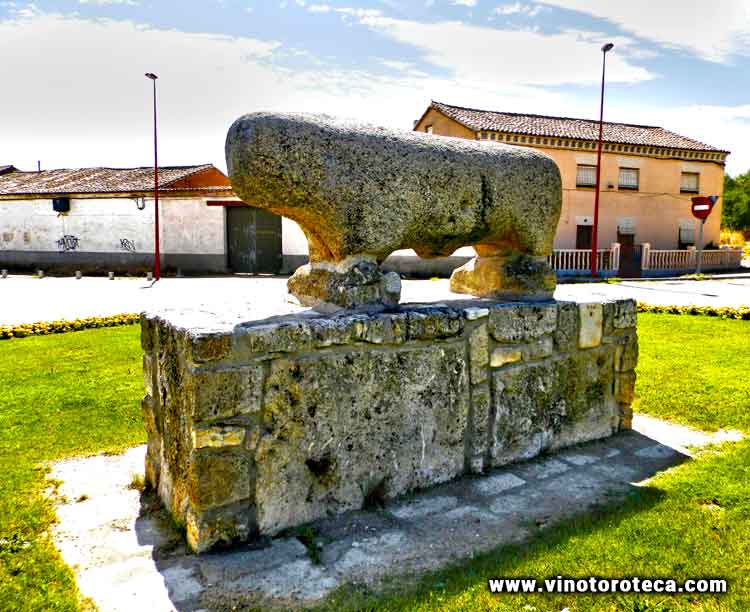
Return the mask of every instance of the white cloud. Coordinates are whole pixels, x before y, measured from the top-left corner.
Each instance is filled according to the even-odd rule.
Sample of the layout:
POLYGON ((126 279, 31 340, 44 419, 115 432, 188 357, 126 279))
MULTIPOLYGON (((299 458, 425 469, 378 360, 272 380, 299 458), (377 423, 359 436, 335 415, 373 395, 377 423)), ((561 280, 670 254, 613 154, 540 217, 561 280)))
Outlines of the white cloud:
POLYGON ((128 21, 98 20, 44 14, 0 21, 0 56, 14 56, 14 62, 0 62, 0 82, 13 84, 13 94, 4 97, 0 123, 0 159, 24 168, 34 168, 39 158, 45 168, 96 165, 149 165, 151 158, 151 83, 142 75, 150 70, 159 75, 158 90, 160 160, 165 164, 213 163, 224 168, 224 136, 231 122, 245 112, 264 110, 320 112, 357 118, 378 124, 409 129, 433 98, 458 104, 535 111, 566 109, 559 94, 509 84, 499 89, 496 82, 478 82, 463 78, 437 78, 410 69, 390 77, 387 72, 336 69, 321 63, 310 69, 288 69, 279 65, 275 57, 294 52, 273 41, 156 29, 128 21))
POLYGON ((324 4, 313 4, 308 7, 308 11, 315 13, 327 13, 332 10, 330 5, 324 4))
POLYGON ((745 0, 723 0, 719 3, 693 0, 629 0, 625 2, 603 2, 599 0, 534 0, 538 3, 577 11, 605 19, 638 36, 655 41, 667 47, 689 52, 709 61, 727 62, 733 54, 750 55, 750 3, 745 0))
POLYGON ((88 4, 101 6, 114 5, 139 6, 141 3, 134 0, 79 0, 79 4, 88 4))
MULTIPOLYGON (((553 34, 545 34, 532 30, 504 30, 472 25, 456 21, 432 23, 393 19, 380 15, 361 18, 362 23, 396 41, 415 46, 424 52, 427 60, 436 66, 447 69, 458 77, 504 86, 508 84, 538 85, 589 84, 598 82, 600 71, 600 47, 604 39, 601 34, 569 31, 553 34)), ((625 54, 621 53, 612 57, 608 65, 608 81, 633 83, 653 78, 646 69, 630 63, 625 54)), ((622 44, 627 47, 628 41, 623 37, 622 44)))
POLYGON ((450 4, 460 6, 473 7, 477 5, 477 0, 449 0, 450 4))
MULTIPOLYGON (((588 66, 570 47, 600 44, 594 35, 566 34, 547 42, 540 33, 522 32, 509 39, 445 24, 424 24, 425 30, 384 22, 369 25, 391 37, 406 37, 448 70, 449 76, 437 77, 420 72, 417 65, 401 59, 378 59, 388 70, 340 70, 316 58, 310 69, 287 69, 276 61, 296 51, 271 40, 163 30, 126 21, 93 20, 44 13, 0 21, 0 56, 13 57, 14 62, 0 62, 0 82, 12 85, 12 94, 4 96, 0 124, 0 161, 32 169, 41 158, 43 168, 95 165, 148 165, 151 161, 151 84, 142 75, 149 70, 158 73, 160 158, 165 165, 210 162, 224 168, 223 142, 230 123, 243 113, 261 110, 326 112, 408 130, 432 99, 469 107, 570 116, 594 117, 599 109, 596 100, 584 105, 569 91, 545 89, 540 85, 586 78, 586 70, 598 76, 600 65, 588 66), (460 48, 472 35, 489 37, 463 53, 460 48), (421 36, 444 41, 444 45, 424 42, 421 36), (540 75, 530 80, 527 75, 536 71, 540 75)), ((648 109, 638 102, 611 99, 607 101, 606 120, 658 124, 731 151, 730 172, 745 171, 750 165, 750 106, 648 109)), ((622 60, 619 69, 613 60, 613 75, 624 81, 644 75, 622 60)), ((378 19, 370 13, 360 19, 378 19)))
POLYGON ((517 15, 524 15, 530 17, 534 17, 540 13, 542 7, 538 5, 534 6, 526 4, 522 4, 521 2, 516 2, 513 4, 506 4, 496 7, 493 12, 498 15, 504 16, 517 15))
POLYGON ((658 125, 716 147, 730 151, 731 155, 727 159, 727 171, 733 175, 750 170, 750 149, 747 144, 750 140, 750 104, 734 106, 706 105, 689 105, 684 107, 652 109, 641 109, 639 122, 658 125))

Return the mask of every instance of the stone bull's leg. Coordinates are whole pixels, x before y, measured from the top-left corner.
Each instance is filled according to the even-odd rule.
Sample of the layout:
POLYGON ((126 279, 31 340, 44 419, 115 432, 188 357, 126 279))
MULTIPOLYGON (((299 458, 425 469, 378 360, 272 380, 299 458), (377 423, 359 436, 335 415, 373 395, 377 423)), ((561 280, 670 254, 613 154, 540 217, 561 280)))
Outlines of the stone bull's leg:
POLYGON ((482 249, 477 248, 478 255, 467 263, 453 271, 450 281, 451 291, 458 293, 467 293, 475 296, 509 300, 547 300, 552 298, 556 284, 556 275, 546 262, 546 257, 520 253, 510 254, 491 254, 482 249))
POLYGON ((384 273, 374 258, 366 256, 355 256, 340 262, 330 262, 318 261, 298 268, 288 282, 288 290, 304 305, 309 306, 320 312, 333 312, 343 309, 354 309, 381 310, 386 307, 397 305, 400 299, 401 283, 399 275, 394 272, 384 273))

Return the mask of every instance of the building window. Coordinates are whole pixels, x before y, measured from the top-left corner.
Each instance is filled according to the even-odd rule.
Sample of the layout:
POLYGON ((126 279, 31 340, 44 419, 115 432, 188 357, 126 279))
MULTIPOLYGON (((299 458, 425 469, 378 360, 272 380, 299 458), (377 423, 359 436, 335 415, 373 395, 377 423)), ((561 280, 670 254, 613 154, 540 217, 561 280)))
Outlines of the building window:
POLYGON ((433 126, 431 125, 429 125, 425 127, 425 132, 429 134, 432 134, 433 132, 433 126))
POLYGON ((690 172, 683 172, 681 175, 680 191, 684 193, 699 193, 699 174, 690 172))
POLYGON ((579 164, 577 167, 576 186, 579 187, 592 187, 596 186, 596 165, 583 165, 579 164))
POLYGON ((639 170, 634 168, 621 168, 619 170, 619 176, 618 185, 619 189, 638 190, 639 186, 639 170))
POLYGON ((695 231, 693 227, 681 226, 678 231, 678 250, 685 250, 689 246, 695 246, 695 231))

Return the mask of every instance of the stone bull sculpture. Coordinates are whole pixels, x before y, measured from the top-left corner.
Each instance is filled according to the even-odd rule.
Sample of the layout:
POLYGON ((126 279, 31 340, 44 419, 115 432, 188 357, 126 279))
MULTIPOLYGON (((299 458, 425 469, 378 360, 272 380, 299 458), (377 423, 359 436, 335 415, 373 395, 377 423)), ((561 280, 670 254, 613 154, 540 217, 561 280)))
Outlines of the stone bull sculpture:
POLYGON ((503 299, 550 299, 555 286, 555 275, 547 265, 561 209, 561 179, 556 163, 544 154, 528 148, 384 129, 323 116, 295 114, 252 113, 239 118, 229 129, 226 144, 226 158, 233 189, 245 203, 288 217, 300 224, 309 242, 310 264, 299 268, 287 283, 290 291, 304 304, 321 311, 397 304, 400 297, 400 278, 394 272, 384 274, 378 265, 394 250, 412 248, 421 257, 447 256, 462 246, 473 246, 478 256, 452 273, 451 290, 457 292, 503 299))

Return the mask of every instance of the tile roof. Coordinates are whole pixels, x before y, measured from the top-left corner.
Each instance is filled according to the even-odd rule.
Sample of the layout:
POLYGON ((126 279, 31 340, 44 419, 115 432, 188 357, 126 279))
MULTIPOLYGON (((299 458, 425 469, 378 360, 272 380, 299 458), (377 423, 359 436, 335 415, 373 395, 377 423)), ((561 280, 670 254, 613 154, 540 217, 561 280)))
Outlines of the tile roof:
MULTIPOLYGON (((433 101, 430 106, 443 114, 474 131, 499 131, 541 136, 593 140, 598 140, 598 120, 593 120, 539 115, 489 111, 455 106, 433 101)), ((609 122, 603 122, 603 141, 612 143, 661 147, 699 151, 729 152, 680 135, 660 127, 609 122)))
MULTIPOLYGON (((0 174, 0 195, 56 195, 67 194, 152 192, 154 187, 153 166, 133 168, 104 168, 100 167, 90 168, 45 170, 39 171, 17 171, 6 174, 0 174)), ((213 167, 212 163, 194 166, 165 166, 159 168, 159 189, 169 190, 171 184, 213 167)), ((198 190, 215 190, 211 187, 203 187, 198 190)))

